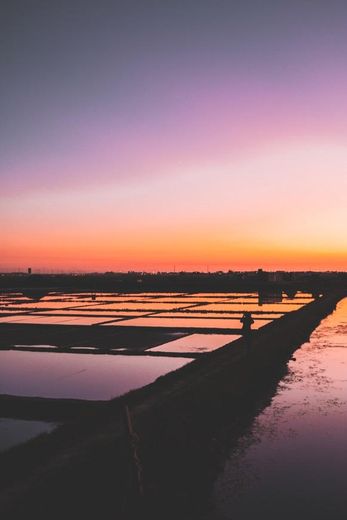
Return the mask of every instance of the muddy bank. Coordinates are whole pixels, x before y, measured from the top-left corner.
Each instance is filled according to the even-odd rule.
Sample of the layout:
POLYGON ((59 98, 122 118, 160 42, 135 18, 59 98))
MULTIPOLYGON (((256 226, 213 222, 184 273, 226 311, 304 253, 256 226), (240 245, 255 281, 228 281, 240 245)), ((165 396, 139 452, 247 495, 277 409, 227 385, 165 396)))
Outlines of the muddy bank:
POLYGON ((161 378, 151 385, 111 402, 107 408, 88 414, 75 423, 59 428, 55 433, 16 449, 0 458, 2 494, 0 508, 8 518, 20 518, 32 512, 39 518, 83 517, 116 518, 137 517, 136 504, 141 503, 141 517, 190 518, 199 517, 199 503, 208 498, 209 486, 222 458, 220 453, 229 448, 227 439, 237 436, 260 407, 269 401, 286 369, 286 363, 293 351, 303 343, 321 320, 332 311, 342 295, 334 294, 320 299, 295 312, 289 314, 254 333, 251 346, 247 348, 243 339, 219 350, 204 356, 175 372, 161 378), (122 413, 123 403, 129 404, 135 431, 139 438, 137 449, 139 454, 145 495, 144 502, 138 501, 136 482, 132 474, 131 461, 122 413))
POLYGON ((93 401, 78 399, 61 399, 17 396, 7 395, 0 395, 0 411, 1 417, 43 421, 64 422, 72 421, 81 416, 105 409, 108 405, 108 401, 93 401))

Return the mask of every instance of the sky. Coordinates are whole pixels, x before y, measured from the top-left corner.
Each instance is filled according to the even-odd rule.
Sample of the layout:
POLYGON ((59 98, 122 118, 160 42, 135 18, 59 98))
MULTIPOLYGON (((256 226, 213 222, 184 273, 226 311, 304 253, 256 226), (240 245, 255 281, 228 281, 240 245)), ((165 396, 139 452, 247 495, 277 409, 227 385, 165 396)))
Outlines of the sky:
POLYGON ((347 2, 341 0, 148 0, 2 0, 0 12, 0 270, 36 269, 63 271, 251 270, 255 269, 324 270, 347 270, 347 242, 345 228, 347 220, 347 2))

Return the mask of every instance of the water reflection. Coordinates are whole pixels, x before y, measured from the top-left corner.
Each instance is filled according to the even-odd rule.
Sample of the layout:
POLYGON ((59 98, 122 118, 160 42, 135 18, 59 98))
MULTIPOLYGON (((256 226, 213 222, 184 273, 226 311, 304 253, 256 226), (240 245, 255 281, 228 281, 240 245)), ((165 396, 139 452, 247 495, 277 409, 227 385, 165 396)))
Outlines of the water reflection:
POLYGON ((5 451, 12 447, 27 441, 43 433, 50 433, 56 426, 56 424, 47 422, 27 420, 0 418, 0 452, 5 451))
POLYGON ((48 315, 41 315, 36 314, 32 315, 24 315, 13 317, 0 318, 0 322, 10 323, 29 324, 54 325, 94 325, 101 324, 105 322, 114 322, 121 318, 112 316, 105 317, 101 316, 91 317, 85 316, 63 315, 54 316, 48 315))
POLYGON ((201 306, 199 310, 214 311, 230 311, 234 310, 241 311, 248 311, 252 312, 257 311, 261 311, 266 313, 279 312, 288 312, 297 310, 305 304, 278 303, 280 304, 265 304, 261 305, 254 303, 243 303, 241 302, 236 304, 234 303, 215 303, 201 306))
POLYGON ((215 483, 214 495, 215 509, 208 518, 249 520, 254 517, 272 519, 304 518, 309 519, 341 519, 346 517, 345 491, 347 483, 346 462, 347 452, 347 339, 341 332, 346 333, 347 303, 346 299, 339 304, 336 312, 322 322, 313 334, 309 343, 304 344, 295 354, 295 359, 289 363, 289 374, 284 379, 271 405, 256 419, 251 432, 240 440, 236 449, 225 463, 224 470, 215 483))
POLYGON ((158 358, 120 355, 116 356, 84 354, 75 354, 48 352, 0 351, 0 394, 6 394, 22 396, 33 396, 53 398, 72 398, 96 400, 106 400, 120 395, 130 390, 141 387, 153 381, 159 377, 186 364, 191 359, 187 358, 170 358, 162 357, 158 358))
POLYGON ((264 325, 288 312, 295 311, 312 300, 308 294, 298 292, 292 301, 282 293, 261 295, 256 292, 238 293, 145 293, 61 293, 51 292, 41 296, 40 301, 26 300, 14 293, 3 294, 2 307, 0 304, 0 324, 7 323, 17 325, 96 326, 108 323, 113 326, 128 326, 181 328, 240 329, 239 320, 245 310, 255 313, 256 322, 253 328, 256 329, 264 325), (153 316, 144 319, 149 313, 153 316), (220 322, 217 318, 226 318, 220 322), (131 321, 131 317, 138 318, 131 321))
MULTIPOLYGON (((180 318, 145 317, 141 318, 135 318, 123 322, 121 321, 113 323, 105 323, 101 326, 125 326, 148 327, 186 328, 202 328, 211 329, 215 328, 222 329, 240 329, 240 319, 206 318, 180 318)), ((252 328, 257 329, 271 322, 273 320, 267 320, 259 319, 253 324, 252 328)))
POLYGON ((166 343, 150 349, 151 351, 189 353, 199 353, 212 351, 217 349, 240 338, 240 335, 232 334, 193 334, 166 343))
MULTIPOLYGON (((197 312, 199 311, 188 309, 190 310, 175 312, 171 311, 165 312, 161 312, 159 317, 172 318, 201 318, 205 319, 209 318, 236 319, 240 320, 244 313, 235 311, 230 312, 226 311, 219 312, 213 311, 197 312)), ((258 313, 252 315, 253 319, 258 320, 258 319, 267 320, 274 320, 284 315, 282 314, 276 313, 270 314, 272 313, 258 313)))
MULTIPOLYGON (((93 309, 98 311, 101 310, 139 310, 143 311, 152 310, 163 310, 181 308, 181 304, 177 303, 146 303, 147 299, 142 302, 129 302, 120 303, 122 302, 115 303, 111 303, 103 304, 95 306, 92 305, 88 306, 88 309, 84 306, 82 309, 89 310, 93 309)), ((182 300, 183 308, 187 307, 184 300, 182 300)))

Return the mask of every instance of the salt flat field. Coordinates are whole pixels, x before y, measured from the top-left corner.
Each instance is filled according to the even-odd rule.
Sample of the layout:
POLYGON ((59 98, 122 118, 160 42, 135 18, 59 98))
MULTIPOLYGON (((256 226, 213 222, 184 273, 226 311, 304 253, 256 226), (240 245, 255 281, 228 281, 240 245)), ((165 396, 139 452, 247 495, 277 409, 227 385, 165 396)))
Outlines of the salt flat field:
MULTIPOLYGON (((8 395, 20 398, 79 399, 91 401, 106 401, 153 382, 159 377, 182 367, 197 357, 226 346, 233 348, 233 343, 242 336, 240 319, 245 311, 251 311, 254 322, 251 328, 256 331, 275 320, 308 304, 313 300, 310 294, 298 292, 292 299, 284 294, 269 295, 265 298, 257 293, 126 293, 59 293, 51 292, 35 300, 17 292, 0 293, 0 329, 5 333, 0 336, 0 395, 8 395)), ((55 428, 56 424, 44 421, 2 417, 0 421, 0 449, 4 450, 55 428)))
MULTIPOLYGON (((253 330, 257 330, 288 313, 299 309, 314 300, 309 293, 299 292, 293 297, 280 293, 266 295, 255 292, 235 293, 169 293, 165 292, 121 293, 51 292, 36 300, 27 297, 19 292, 3 292, 0 296, 0 325, 13 325, 21 337, 9 344, 2 344, 2 348, 16 344, 37 345, 41 343, 67 347, 104 347, 113 353, 121 350, 126 352, 129 348, 128 336, 132 334, 138 337, 131 347, 147 353, 154 348, 156 353, 176 353, 175 337, 165 335, 165 330, 185 337, 184 343, 179 343, 179 351, 186 353, 192 352, 196 354, 215 349, 206 336, 218 333, 235 338, 241 334, 241 318, 245 311, 251 312, 254 322, 252 326, 253 330), (78 339, 71 329, 78 326, 78 339), (153 332, 153 341, 143 339, 153 332), (202 342, 200 346, 196 344, 197 338, 202 342), (45 332, 44 337, 40 337, 40 332, 45 332), (30 330, 26 327, 24 335, 24 326, 30 326, 30 330)), ((221 341, 220 346, 228 343, 225 338, 221 341)))
MULTIPOLYGON (((203 320, 215 317, 216 314, 224 313, 223 317, 228 318, 237 312, 237 318, 243 311, 249 311, 257 315, 266 314, 266 320, 269 313, 274 320, 279 315, 295 310, 311 302, 313 298, 307 293, 299 293, 292 299, 285 295, 263 301, 257 293, 197 293, 193 294, 147 293, 124 294, 114 293, 51 293, 37 301, 32 300, 17 293, 3 293, 0 297, 0 315, 1 323, 10 323, 19 317, 23 320, 23 312, 26 316, 27 323, 36 316, 50 316, 54 313, 59 314, 61 323, 73 316, 85 316, 99 318, 101 314, 109 318, 123 316, 125 320, 132 315, 138 317, 144 316, 159 317, 165 312, 178 313, 200 313, 194 317, 202 319, 201 324, 203 328, 203 320)), ((136 325, 136 322, 128 322, 129 326, 136 325)), ((59 320, 53 322, 59 323, 59 320)))
POLYGON ((298 292, 293 299, 284 294, 268 295, 265 300, 256 293, 126 293, 49 293, 37 300, 30 299, 18 292, 8 292, 0 294, 0 326, 5 333, 0 341, 0 394, 87 399, 110 399, 131 389, 139 387, 203 354, 233 343, 242 335, 240 318, 245 310, 251 310, 254 322, 251 328, 255 331, 312 301, 310 294, 298 292), (180 360, 179 354, 186 356, 180 360), (126 354, 137 354, 130 357, 126 354))

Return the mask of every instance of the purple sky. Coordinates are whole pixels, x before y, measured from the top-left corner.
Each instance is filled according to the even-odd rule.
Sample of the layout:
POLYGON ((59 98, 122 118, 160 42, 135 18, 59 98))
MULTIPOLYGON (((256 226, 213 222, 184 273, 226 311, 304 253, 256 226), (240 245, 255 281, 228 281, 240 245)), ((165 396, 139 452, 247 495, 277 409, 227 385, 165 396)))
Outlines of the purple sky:
POLYGON ((168 268, 175 264, 187 269, 205 266, 229 268, 265 267, 306 268, 347 268, 347 246, 342 234, 346 214, 344 197, 347 175, 347 72, 347 4, 342 1, 216 1, 122 1, 92 0, 59 1, 9 0, 3 3, 0 25, 1 71, 0 169, 2 194, 0 217, 4 225, 1 269, 30 265, 37 267, 96 269, 168 268))

